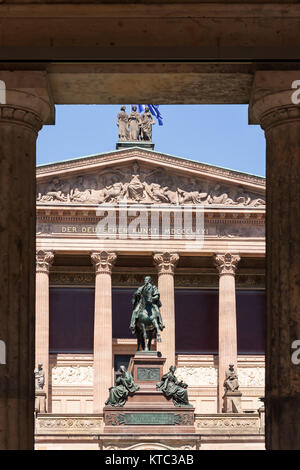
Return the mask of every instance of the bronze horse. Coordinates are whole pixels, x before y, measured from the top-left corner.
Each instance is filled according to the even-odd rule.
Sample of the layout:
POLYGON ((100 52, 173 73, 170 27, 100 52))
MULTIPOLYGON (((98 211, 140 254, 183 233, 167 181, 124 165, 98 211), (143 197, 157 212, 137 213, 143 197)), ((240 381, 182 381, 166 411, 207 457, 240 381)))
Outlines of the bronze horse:
POLYGON ((137 350, 150 351, 151 349, 151 343, 155 333, 159 343, 161 341, 160 332, 164 327, 159 310, 161 303, 159 298, 160 296, 157 287, 152 284, 150 276, 145 276, 145 284, 135 292, 132 300, 133 306, 133 311, 130 326, 131 331, 137 335, 137 350))

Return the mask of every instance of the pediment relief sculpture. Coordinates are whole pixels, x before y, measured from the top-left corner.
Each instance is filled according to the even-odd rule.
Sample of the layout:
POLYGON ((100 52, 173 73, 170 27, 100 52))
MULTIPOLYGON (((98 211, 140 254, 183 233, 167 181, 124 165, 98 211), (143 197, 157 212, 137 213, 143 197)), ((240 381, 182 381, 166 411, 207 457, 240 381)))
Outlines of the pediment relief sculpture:
POLYGON ((198 178, 173 173, 163 168, 141 168, 136 161, 131 167, 119 168, 111 167, 90 175, 84 174, 68 179, 53 177, 51 181, 39 183, 37 189, 37 201, 43 203, 60 203, 89 204, 117 203, 122 202, 132 203, 165 204, 173 204, 177 205, 188 204, 257 207, 265 205, 265 200, 263 196, 247 190, 242 186, 232 186, 198 178))

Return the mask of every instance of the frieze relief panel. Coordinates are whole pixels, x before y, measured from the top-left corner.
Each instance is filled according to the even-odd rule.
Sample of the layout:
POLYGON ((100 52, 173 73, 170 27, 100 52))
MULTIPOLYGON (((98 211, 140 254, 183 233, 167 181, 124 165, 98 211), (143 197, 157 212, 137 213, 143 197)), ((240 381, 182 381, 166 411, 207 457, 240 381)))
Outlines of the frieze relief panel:
POLYGON ((54 415, 39 416, 36 420, 36 434, 40 435, 45 434, 64 434, 98 434, 102 432, 103 428, 103 417, 81 416, 63 416, 57 417, 54 415))
POLYGON ((93 366, 87 366, 89 365, 81 366, 74 365, 74 366, 68 365, 70 366, 54 366, 52 369, 52 386, 77 386, 93 386, 93 366))
POLYGON ((196 415, 195 424, 196 432, 203 434, 224 434, 228 433, 232 434, 249 433, 254 432, 259 433, 259 429, 260 423, 258 415, 254 416, 242 416, 232 417, 222 416, 196 415))
POLYGON ((265 199, 263 195, 252 192, 241 186, 231 186, 210 181, 209 179, 198 178, 175 173, 160 167, 140 166, 136 161, 133 165, 117 168, 111 167, 89 175, 85 174, 79 175, 72 178, 64 178, 54 177, 49 181, 37 183, 37 203, 100 204, 125 202, 130 203, 169 204, 175 205, 190 204, 212 206, 265 207, 265 199))
POLYGON ((176 373, 177 371, 177 376, 179 380, 181 380, 189 385, 194 387, 201 386, 217 386, 217 369, 214 367, 178 367, 176 373))
POLYGON ((242 367, 238 369, 238 375, 240 386, 241 387, 264 387, 265 385, 265 368, 263 367, 242 367))
MULTIPOLYGON (((182 367, 177 367, 177 375, 180 381, 182 380, 192 387, 196 387, 201 386, 205 387, 208 386, 217 386, 218 376, 217 372, 217 368, 212 366, 204 367, 191 367, 186 366, 182 367)), ((265 367, 238 367, 238 373, 239 383, 241 388, 245 387, 246 388, 265 387, 265 367)))
MULTIPOLYGON (((50 381, 52 390, 52 413, 89 413, 92 409, 93 367, 92 355, 66 355, 51 357, 52 372, 50 381)), ((214 363, 213 356, 200 355, 196 356, 181 355, 178 357, 177 378, 187 383, 190 388, 189 394, 191 403, 196 407, 196 413, 209 413, 216 412, 216 393, 218 377, 217 363, 214 363)), ((261 404, 257 398, 263 395, 265 370, 263 364, 263 357, 244 356, 239 360, 238 375, 239 381, 243 396, 243 408, 257 410, 261 404)))
MULTIPOLYGON (((93 366, 86 365, 84 366, 70 365, 68 366, 54 366, 52 369, 52 386, 75 386, 77 385, 89 387, 93 385, 93 366)), ((179 380, 182 380, 192 387, 203 386, 217 386, 217 368, 212 366, 204 367, 191 367, 185 366, 177 368, 177 373, 179 380)), ((264 387, 265 383, 265 371, 264 367, 242 367, 238 369, 238 374, 240 387, 264 387)))

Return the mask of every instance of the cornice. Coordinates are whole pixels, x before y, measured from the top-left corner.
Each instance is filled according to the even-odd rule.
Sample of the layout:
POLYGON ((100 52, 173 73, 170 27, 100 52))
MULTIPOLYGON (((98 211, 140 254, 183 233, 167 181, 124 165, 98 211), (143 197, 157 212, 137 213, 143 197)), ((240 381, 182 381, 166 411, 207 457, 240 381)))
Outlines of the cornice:
POLYGON ((255 185, 259 188, 265 189, 265 178, 211 165, 153 151, 136 148, 128 149, 111 152, 104 154, 94 155, 56 163, 41 166, 37 168, 36 174, 38 179, 45 176, 50 176, 54 174, 76 172, 76 170, 84 172, 98 165, 109 163, 120 163, 137 159, 142 161, 156 164, 159 163, 170 166, 174 169, 197 171, 203 176, 212 177, 218 177, 222 179, 230 178, 234 182, 238 184, 243 183, 255 185))
MULTIPOLYGON (((96 215, 96 211, 91 210, 87 211, 62 209, 61 207, 53 208, 47 208, 40 206, 37 211, 37 220, 61 223, 78 223, 82 222, 90 224, 97 224, 101 217, 96 215)), ((236 213, 230 213, 224 214, 223 211, 203 215, 205 216, 205 223, 212 224, 224 224, 228 223, 235 224, 251 224, 264 225, 265 221, 265 213, 253 211, 236 213)))

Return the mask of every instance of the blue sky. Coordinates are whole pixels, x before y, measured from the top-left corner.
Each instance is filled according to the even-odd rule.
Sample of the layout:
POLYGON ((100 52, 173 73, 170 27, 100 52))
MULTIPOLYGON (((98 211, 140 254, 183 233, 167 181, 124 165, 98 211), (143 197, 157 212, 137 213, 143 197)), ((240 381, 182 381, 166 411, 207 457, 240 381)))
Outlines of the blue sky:
MULTIPOLYGON (((248 125, 248 105, 161 105, 160 109, 165 125, 159 126, 157 122, 153 128, 153 141, 157 151, 198 161, 258 175, 265 176, 265 140, 263 132, 259 126, 248 125)), ((41 164, 114 150, 118 138, 117 134, 116 117, 121 105, 56 105, 56 126, 44 126, 39 135, 37 145, 37 164, 41 164)), ((131 107, 127 105, 127 113, 131 107)))

